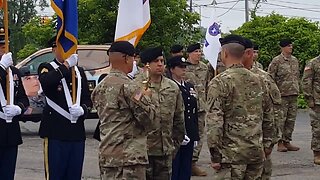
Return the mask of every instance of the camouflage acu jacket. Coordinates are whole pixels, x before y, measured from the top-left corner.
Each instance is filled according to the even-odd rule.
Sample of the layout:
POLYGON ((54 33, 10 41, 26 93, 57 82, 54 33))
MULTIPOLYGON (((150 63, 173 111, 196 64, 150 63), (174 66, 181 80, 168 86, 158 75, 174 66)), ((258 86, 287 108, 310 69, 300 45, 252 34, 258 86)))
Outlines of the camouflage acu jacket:
MULTIPOLYGON (((155 156, 172 155, 173 151, 180 147, 180 145, 183 140, 186 133, 185 129, 184 116, 184 108, 182 96, 179 88, 176 83, 169 79, 163 76, 160 83, 151 83, 149 88, 152 92, 151 100, 156 109, 155 119, 152 124, 150 133, 148 135, 148 155, 155 156)), ((142 81, 145 74, 141 74, 134 80, 142 86, 143 86, 142 81)))
POLYGON ((293 56, 289 58, 284 57, 281 53, 280 55, 279 55, 273 59, 268 68, 268 71, 276 83, 281 93, 281 96, 285 96, 298 95, 299 93, 299 75, 300 77, 299 68, 299 64, 298 59, 293 56))
POLYGON ((212 157, 212 161, 216 162, 238 164, 246 164, 263 162, 265 158, 264 151, 264 147, 271 145, 272 141, 273 121, 263 119, 263 105, 265 93, 263 91, 263 86, 259 77, 245 68, 241 65, 233 65, 223 73, 218 75, 210 82, 207 99, 207 114, 206 118, 208 145, 212 157), (270 132, 265 134, 264 132, 270 132))
POLYGON ((320 105, 320 56, 317 57, 309 61, 305 67, 303 76, 302 81, 302 88, 305 96, 309 104, 313 104, 320 105))
POLYGON ((206 64, 201 61, 197 64, 195 64, 187 66, 187 71, 185 81, 190 83, 193 84, 198 94, 198 112, 201 112, 205 110, 206 92, 208 80, 207 81, 208 75, 208 68, 206 64))
POLYGON ((155 108, 151 103, 150 98, 146 97, 141 94, 141 88, 137 86, 127 77, 125 73, 112 69, 108 75, 104 79, 94 90, 91 97, 95 108, 96 108, 101 123, 100 128, 100 133, 101 141, 99 147, 99 165, 105 167, 111 167, 128 166, 138 164, 148 164, 147 147, 147 134, 150 128, 155 115, 155 108))

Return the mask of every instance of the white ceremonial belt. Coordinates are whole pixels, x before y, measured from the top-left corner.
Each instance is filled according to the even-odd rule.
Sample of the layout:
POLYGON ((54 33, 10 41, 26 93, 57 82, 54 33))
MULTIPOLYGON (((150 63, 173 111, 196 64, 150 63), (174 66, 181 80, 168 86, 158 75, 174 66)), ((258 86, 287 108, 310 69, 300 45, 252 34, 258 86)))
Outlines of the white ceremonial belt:
POLYGON ((77 122, 76 121, 76 119, 73 119, 71 114, 64 109, 62 108, 53 101, 51 100, 47 97, 46 98, 47 104, 57 112, 64 117, 68 119, 73 123, 77 122))

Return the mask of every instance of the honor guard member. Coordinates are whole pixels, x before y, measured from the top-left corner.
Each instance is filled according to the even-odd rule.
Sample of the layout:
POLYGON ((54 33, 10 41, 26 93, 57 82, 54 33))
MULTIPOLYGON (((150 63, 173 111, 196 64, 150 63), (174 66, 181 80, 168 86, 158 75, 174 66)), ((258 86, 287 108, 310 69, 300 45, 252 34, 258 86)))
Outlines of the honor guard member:
POLYGON ((55 43, 57 37, 53 37, 50 42, 55 58, 51 63, 41 63, 38 69, 39 78, 47 103, 43 110, 42 118, 39 130, 39 134, 41 138, 44 138, 44 147, 45 175, 46 179, 55 180, 59 180, 63 179, 68 180, 80 180, 81 178, 84 157, 85 143, 86 136, 85 135, 84 121, 92 106, 87 79, 82 68, 77 66, 78 60, 77 54, 73 54, 65 60, 61 57, 61 53, 55 43), (74 105, 71 97, 72 91, 72 67, 75 67, 76 75, 76 102, 74 105))
POLYGON ((117 41, 112 44, 108 52, 109 57, 112 68, 110 72, 98 86, 94 90, 92 94, 92 99, 101 123, 100 128, 100 133, 101 141, 99 145, 99 161, 101 180, 118 179, 142 180, 146 179, 146 167, 148 163, 147 148, 147 135, 155 115, 155 108, 151 103, 149 90, 135 84, 127 75, 128 72, 132 71, 134 58, 134 49, 133 45, 126 41, 117 41))
POLYGON ((193 85, 190 83, 184 81, 186 71, 186 67, 192 63, 187 62, 183 56, 175 56, 170 58, 167 64, 167 67, 171 74, 171 78, 179 87, 182 95, 185 108, 184 115, 186 134, 185 139, 182 143, 176 155, 173 160, 172 176, 172 180, 188 180, 191 178, 192 158, 194 146, 200 139, 199 135, 198 122, 197 99, 197 95, 193 85))
POLYGON ((22 85, 21 76, 19 70, 14 67, 11 52, 5 53, 5 31, 3 27, 0 28, 0 54, 1 58, 0 63, 0 99, 1 103, 0 112, 0 180, 13 180, 15 172, 17 155, 18 151, 18 145, 22 144, 21 132, 19 124, 19 119, 21 118, 21 114, 26 110, 29 105, 29 102, 24 89, 22 85), (9 79, 10 87, 7 87, 7 72, 9 72, 9 79), (8 99, 7 94, 7 89, 9 89, 10 95, 10 102, 7 102, 8 99))
POLYGON ((307 102, 310 109, 309 111, 311 123, 312 131, 312 133, 311 148, 314 154, 314 164, 319 165, 320 165, 320 56, 318 56, 308 62, 308 63, 305 67, 303 76, 302 80, 302 84, 303 92, 307 102))
POLYGON ((183 56, 184 52, 183 51, 184 47, 178 44, 176 44, 172 46, 170 50, 171 56, 171 57, 178 56, 183 56))
POLYGON ((263 137, 267 136, 268 138, 272 137, 273 143, 268 147, 264 147, 265 151, 266 159, 264 162, 264 164, 262 176, 262 180, 270 180, 272 173, 272 167, 271 154, 273 146, 278 142, 278 123, 281 119, 281 116, 279 116, 279 111, 275 110, 281 103, 281 95, 279 90, 277 86, 271 76, 266 72, 261 69, 257 66, 255 66, 254 53, 254 47, 252 42, 248 39, 244 38, 246 47, 243 62, 244 67, 257 75, 261 79, 261 83, 263 83, 265 88, 263 88, 265 93, 263 105, 263 117, 264 121, 273 121, 273 132, 268 132, 264 130, 265 128, 263 127, 263 137))
POLYGON ((263 98, 265 94, 262 89, 261 80, 253 73, 248 70, 241 64, 245 50, 245 44, 244 39, 240 36, 234 35, 230 35, 220 40, 222 48, 221 54, 222 62, 226 65, 227 70, 217 76, 210 82, 207 99, 207 113, 206 118, 208 145, 211 154, 212 168, 216 170, 214 179, 226 179, 227 175, 231 173, 231 179, 260 179, 261 177, 265 155, 264 147, 269 147, 272 142, 271 137, 265 136, 264 132, 273 132, 273 122, 264 120, 263 118, 263 98))
POLYGON ((151 99, 152 103, 156 108, 156 112, 155 119, 153 123, 147 140, 148 150, 149 164, 147 168, 147 180, 168 180, 171 178, 172 166, 172 159, 178 150, 184 138, 185 133, 184 116, 184 109, 183 102, 180 90, 176 83, 169 79, 163 76, 164 68, 164 56, 161 48, 147 48, 141 54, 141 62, 145 65, 144 70, 145 73, 140 74, 135 81, 140 84, 144 83, 152 92, 151 99))
POLYGON ((198 116, 199 126, 200 140, 198 144, 194 149, 193 158, 192 170, 192 174, 195 176, 207 176, 207 173, 199 167, 196 164, 199 158, 203 143, 201 139, 205 138, 204 137, 205 119, 205 106, 207 87, 208 69, 207 65, 203 62, 201 61, 202 53, 200 43, 197 43, 189 45, 187 49, 188 57, 187 61, 191 63, 193 65, 187 66, 186 81, 189 82, 194 85, 196 92, 197 90, 198 98, 198 116))
POLYGON ((281 137, 278 143, 278 147, 277 151, 281 152, 294 151, 298 151, 300 148, 291 144, 290 141, 292 141, 292 134, 294 129, 297 113, 297 100, 299 93, 299 80, 300 76, 299 67, 299 62, 296 57, 292 56, 293 46, 292 41, 288 39, 284 39, 280 41, 281 54, 275 57, 270 64, 268 68, 268 71, 276 83, 281 93, 281 110, 283 115, 282 119, 279 123, 279 132, 281 137))

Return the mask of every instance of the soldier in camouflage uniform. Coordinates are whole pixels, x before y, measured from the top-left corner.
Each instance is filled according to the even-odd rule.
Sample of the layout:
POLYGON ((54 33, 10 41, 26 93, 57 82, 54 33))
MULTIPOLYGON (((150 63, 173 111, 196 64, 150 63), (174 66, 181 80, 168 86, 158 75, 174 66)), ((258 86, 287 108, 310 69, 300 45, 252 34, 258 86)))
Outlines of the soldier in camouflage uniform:
POLYGON ((253 55, 254 61, 253 67, 259 67, 257 68, 263 69, 263 65, 262 64, 258 62, 259 52, 259 46, 258 45, 254 45, 253 47, 254 53, 254 57, 253 55))
POLYGON ((144 65, 148 65, 150 67, 144 66, 144 73, 142 73, 134 80, 138 83, 148 86, 152 93, 151 99, 152 103, 156 108, 156 112, 155 119, 151 127, 151 131, 149 132, 147 141, 148 149, 149 166, 147 168, 147 180, 168 180, 171 178, 172 170, 172 160, 175 154, 178 150, 186 134, 184 120, 184 108, 182 96, 179 88, 177 84, 171 80, 163 76, 164 66, 164 60, 163 53, 161 48, 148 48, 141 53, 141 61, 144 65))
POLYGON ((320 56, 317 57, 309 61, 304 70, 304 72, 302 80, 302 86, 305 97, 307 102, 310 109, 310 115, 312 131, 312 135, 311 148, 313 150, 314 156, 314 163, 318 165, 320 165, 320 92, 320 56))
POLYGON ((222 53, 219 53, 218 55, 217 64, 217 68, 216 66, 217 72, 217 74, 215 74, 215 70, 209 62, 207 65, 208 69, 207 78, 207 84, 209 84, 209 83, 213 78, 214 76, 219 74, 226 70, 226 69, 225 65, 221 62, 220 54, 222 53))
POLYGON ((170 50, 171 57, 178 56, 183 56, 184 54, 184 50, 183 52, 184 48, 182 45, 176 44, 172 46, 170 50))
POLYGON ((112 68, 110 72, 98 86, 94 90, 92 94, 92 100, 96 109, 101 123, 100 128, 100 133, 101 141, 99 145, 99 158, 100 174, 102 180, 117 179, 143 180, 146 176, 146 167, 148 163, 147 148, 147 134, 155 114, 155 107, 151 105, 150 94, 149 90, 144 90, 135 84, 127 77, 127 73, 132 71, 134 48, 129 42, 123 41, 119 41, 112 44, 108 52, 112 68))
POLYGON ((281 54, 273 59, 269 66, 268 71, 276 83, 281 93, 281 99, 282 99, 280 107, 283 115, 282 119, 279 123, 279 132, 281 137, 278 143, 278 151, 281 152, 293 151, 297 151, 301 148, 295 146, 290 143, 292 140, 292 135, 294 128, 297 112, 297 99, 299 92, 299 64, 298 59, 291 55, 292 53, 292 43, 289 39, 284 39, 280 41, 281 50, 281 54))
POLYGON ((222 47, 221 57, 227 68, 225 72, 215 77, 210 83, 207 98, 207 114, 206 119, 208 142, 208 146, 211 154, 212 168, 216 170, 215 179, 225 179, 231 173, 231 179, 261 179, 262 170, 265 157, 271 153, 272 139, 274 126, 272 118, 263 118, 264 113, 270 114, 270 107, 266 98, 265 89, 261 83, 261 80, 253 73, 244 68, 241 63, 244 53, 245 47, 245 43, 242 37, 235 35, 230 35, 220 40, 222 47), (262 111, 265 107, 265 112, 262 111))
POLYGON ((197 176, 206 176, 207 174, 204 170, 200 169, 196 164, 197 160, 198 161, 201 150, 203 144, 202 139, 204 138, 205 118, 205 102, 206 98, 207 86, 208 69, 206 64, 201 61, 201 54, 202 56, 201 48, 199 43, 189 45, 187 49, 188 55, 188 59, 186 60, 192 64, 193 65, 188 66, 187 69, 186 78, 186 82, 193 84, 198 94, 198 117, 200 140, 197 145, 194 149, 193 158, 192 171, 192 175, 197 176))
MULTIPOLYGON (((246 46, 245 54, 244 57, 243 61, 243 65, 252 72, 258 75, 261 80, 265 84, 267 92, 268 95, 271 103, 269 103, 270 105, 271 111, 270 116, 267 111, 266 113, 267 108, 263 108, 264 114, 263 118, 270 118, 272 119, 274 123, 274 127, 273 142, 272 147, 269 147, 269 149, 273 149, 272 148, 278 141, 278 123, 281 119, 281 114, 278 113, 280 113, 277 109, 281 104, 281 95, 279 90, 277 86, 271 76, 266 72, 261 69, 257 66, 254 65, 254 49, 251 40, 245 38, 246 46)), ((271 155, 267 155, 265 160, 263 169, 262 178, 264 180, 268 180, 271 178, 272 172, 272 166, 271 155)))

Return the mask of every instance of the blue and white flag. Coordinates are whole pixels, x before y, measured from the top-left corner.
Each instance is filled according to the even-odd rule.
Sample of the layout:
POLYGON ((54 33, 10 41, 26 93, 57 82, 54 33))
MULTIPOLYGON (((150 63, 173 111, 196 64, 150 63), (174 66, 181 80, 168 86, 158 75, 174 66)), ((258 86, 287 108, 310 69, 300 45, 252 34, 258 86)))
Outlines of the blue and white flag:
POLYGON ((220 37, 221 39, 221 34, 220 25, 216 22, 217 18, 214 18, 214 15, 211 21, 210 20, 211 24, 208 26, 207 30, 204 44, 203 51, 204 54, 206 59, 208 60, 214 69, 216 69, 217 63, 218 53, 220 52, 221 46, 219 40, 220 37))

